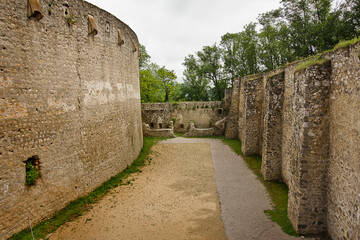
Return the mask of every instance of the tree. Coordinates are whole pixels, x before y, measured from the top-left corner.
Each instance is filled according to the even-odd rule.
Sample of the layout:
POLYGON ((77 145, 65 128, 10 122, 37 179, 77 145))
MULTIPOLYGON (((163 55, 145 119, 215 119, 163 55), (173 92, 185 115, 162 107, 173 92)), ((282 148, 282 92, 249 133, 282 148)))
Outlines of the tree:
POLYGON ((191 54, 187 56, 189 57, 185 57, 185 60, 183 64, 184 65, 186 69, 184 71, 184 83, 182 87, 182 96, 185 100, 190 101, 208 101, 209 99, 209 81, 201 76, 199 73, 199 67, 196 59, 193 54, 192 56, 191 54))
POLYGON ((163 67, 162 67, 158 69, 156 74, 161 83, 163 89, 165 94, 164 98, 164 102, 168 102, 170 99, 171 94, 175 87, 177 77, 174 71, 166 69, 164 65, 163 67))
POLYGON ((207 46, 203 47, 202 51, 198 51, 197 53, 199 70, 198 71, 199 77, 206 79, 212 83, 214 87, 213 89, 211 98, 214 100, 222 100, 224 96, 224 92, 228 85, 227 79, 224 78, 222 69, 221 58, 222 50, 215 44, 211 46, 207 46))
POLYGON ((159 68, 158 64, 150 63, 147 67, 146 69, 141 69, 140 72, 140 85, 141 101, 144 102, 162 102, 164 98, 164 93, 161 81, 155 76, 159 68))
POLYGON ((148 54, 144 45, 139 44, 140 57, 139 62, 139 69, 146 69, 146 68, 150 63, 150 58, 151 58, 149 54, 148 54))
POLYGON ((238 78, 241 78, 240 63, 239 56, 238 58, 240 47, 240 37, 238 33, 227 33, 221 37, 221 42, 220 44, 223 50, 222 59, 224 63, 224 74, 230 79, 231 83, 231 87, 233 87, 234 80, 238 78))

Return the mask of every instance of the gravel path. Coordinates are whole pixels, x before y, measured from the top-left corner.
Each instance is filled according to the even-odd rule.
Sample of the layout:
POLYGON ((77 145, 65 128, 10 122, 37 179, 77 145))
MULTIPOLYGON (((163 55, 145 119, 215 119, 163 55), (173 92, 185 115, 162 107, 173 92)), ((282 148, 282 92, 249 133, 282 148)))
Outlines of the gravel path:
POLYGON ((267 194, 264 186, 257 180, 255 175, 248 169, 244 161, 225 144, 221 140, 201 138, 174 138, 163 143, 189 143, 198 144, 206 142, 211 144, 211 152, 215 173, 216 182, 221 208, 221 213, 223 221, 225 225, 227 236, 229 240, 242 239, 276 240, 299 239, 299 238, 289 236, 282 232, 281 228, 275 223, 268 219, 263 210, 272 209, 271 201, 267 194))
POLYGON ((66 224, 56 231, 50 238, 51 240, 64 239, 104 240, 133 239, 202 239, 206 240, 239 239, 280 239, 297 239, 288 236, 282 232, 278 226, 267 218, 263 211, 272 207, 263 186, 245 165, 244 161, 220 140, 212 139, 176 138, 161 142, 153 147, 152 162, 144 168, 142 172, 133 176, 134 180, 131 185, 119 186, 100 201, 89 211, 75 221, 66 224))

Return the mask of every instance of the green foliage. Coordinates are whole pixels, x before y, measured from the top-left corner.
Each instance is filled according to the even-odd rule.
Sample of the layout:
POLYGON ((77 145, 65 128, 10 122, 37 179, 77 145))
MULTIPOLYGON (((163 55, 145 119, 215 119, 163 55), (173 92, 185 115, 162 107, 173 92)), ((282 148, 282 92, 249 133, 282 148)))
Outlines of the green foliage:
POLYGON ((139 49, 140 53, 139 66, 140 70, 144 70, 145 69, 149 66, 150 62, 150 59, 152 57, 148 54, 145 46, 139 43, 139 49))
POLYGON ((194 105, 192 109, 195 110, 197 109, 195 105, 194 105))
POLYGON ((185 66, 184 75, 184 81, 182 93, 182 97, 187 101, 209 101, 209 80, 203 77, 200 73, 200 67, 198 62, 194 55, 189 54, 185 59, 183 65, 185 66))
POLYGON ((294 236, 298 236, 298 235, 293 228, 287 216, 288 196, 288 189, 285 183, 277 182, 270 182, 264 180, 261 174, 261 161, 262 161, 260 156, 244 156, 241 150, 241 143, 239 140, 235 140, 223 139, 223 142, 227 144, 239 155, 243 158, 246 163, 248 167, 257 177, 261 183, 265 186, 268 193, 274 205, 274 209, 270 210, 264 210, 271 220, 275 222, 281 227, 283 231, 289 235, 294 236))
POLYGON ((315 57, 317 58, 313 58, 307 61, 300 64, 299 64, 295 70, 296 71, 300 71, 305 69, 309 67, 309 66, 316 65, 320 65, 327 61, 328 60, 322 57, 315 57))
POLYGON ((41 173, 40 173, 39 169, 37 169, 33 161, 29 160, 27 161, 26 162, 26 172, 25 185, 30 186, 30 185, 34 185, 37 179, 39 179, 41 177, 41 173))
POLYGON ((347 41, 341 41, 334 47, 335 51, 336 49, 345 48, 349 47, 349 46, 354 44, 360 41, 360 37, 356 37, 352 39, 347 41))
MULTIPOLYGON (((241 32, 233 33, 227 33, 221 37, 220 48, 215 44, 211 46, 206 46, 194 56, 190 55, 185 58, 184 64, 186 68, 184 75, 187 84, 195 89, 201 89, 202 96, 207 95, 213 100, 221 100, 224 89, 233 86, 234 79, 240 79, 245 76, 275 69, 291 62, 321 53, 334 47, 342 39, 348 40, 360 35, 360 5, 358 0, 344 0, 337 8, 331 9, 333 0, 282 0, 279 8, 259 15, 257 23, 251 23, 245 26, 241 32), (261 26, 257 32, 256 26, 261 26), (208 79, 208 83, 203 81, 208 79), (198 86, 207 86, 207 88, 198 86)), ((195 91, 190 88, 183 88, 188 92, 191 100, 198 100, 193 96, 195 91)), ((337 47, 346 47, 354 41, 340 43, 337 47)))
MULTIPOLYGON (((63 209, 58 212, 51 218, 42 222, 33 228, 35 239, 44 239, 48 234, 53 232, 66 222, 74 220, 90 209, 91 204, 95 203, 105 196, 110 190, 120 185, 126 185, 132 182, 126 179, 133 173, 140 172, 142 167, 146 165, 151 159, 148 158, 149 153, 152 146, 159 141, 166 138, 144 138, 144 144, 139 156, 133 163, 133 164, 120 173, 98 187, 92 192, 86 196, 78 199, 71 202, 63 209)), ((31 240, 32 238, 30 229, 27 229, 13 236, 10 240, 31 240)))
POLYGON ((202 50, 197 52, 198 73, 200 77, 207 80, 212 83, 213 87, 210 92, 211 100, 222 100, 224 96, 224 92, 228 85, 228 79, 225 78, 223 74, 223 69, 221 59, 222 49, 215 44, 211 46, 204 46, 202 50))
POLYGON ((170 120, 172 120, 174 124, 175 124, 175 123, 177 120, 178 119, 174 117, 170 120))
POLYGON ((68 24, 70 26, 78 22, 79 21, 75 19, 72 13, 69 13, 66 17, 66 21, 68 24))
POLYGON ((165 94, 164 98, 164 102, 168 102, 170 100, 170 96, 173 91, 174 91, 176 82, 175 81, 177 77, 174 71, 166 69, 164 65, 163 67, 159 68, 156 73, 157 77, 160 81, 163 89, 164 89, 165 94))
POLYGON ((165 66, 161 67, 159 65, 150 62, 150 56, 147 52, 145 46, 140 44, 139 48, 141 53, 139 64, 140 74, 140 84, 141 102, 145 103, 152 102, 168 102, 172 100, 181 100, 179 96, 181 95, 182 86, 176 82, 177 76, 173 70, 168 70, 165 66))
POLYGON ((162 85, 159 79, 156 78, 155 75, 154 69, 149 68, 147 69, 141 69, 140 72, 140 87, 141 101, 144 102, 162 102, 164 98, 163 96, 164 94, 162 89, 162 85))

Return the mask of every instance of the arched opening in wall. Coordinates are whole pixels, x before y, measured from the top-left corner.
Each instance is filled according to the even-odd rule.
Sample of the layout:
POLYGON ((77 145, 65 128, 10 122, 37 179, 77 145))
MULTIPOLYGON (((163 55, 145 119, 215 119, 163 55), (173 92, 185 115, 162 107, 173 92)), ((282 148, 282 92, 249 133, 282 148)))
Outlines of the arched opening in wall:
POLYGON ((180 129, 184 129, 184 124, 181 124, 179 125, 180 129))
POLYGON ((159 123, 159 129, 162 129, 163 127, 162 123, 159 123))
POLYGON ((221 115, 223 111, 220 107, 219 109, 217 109, 218 116, 219 115, 221 115))
POLYGON ((154 128, 154 123, 150 123, 150 127, 153 128, 154 128))
POLYGON ((35 184, 37 179, 38 179, 41 177, 40 168, 40 158, 36 155, 34 155, 26 160, 24 163, 25 163, 25 185, 30 186, 35 184))

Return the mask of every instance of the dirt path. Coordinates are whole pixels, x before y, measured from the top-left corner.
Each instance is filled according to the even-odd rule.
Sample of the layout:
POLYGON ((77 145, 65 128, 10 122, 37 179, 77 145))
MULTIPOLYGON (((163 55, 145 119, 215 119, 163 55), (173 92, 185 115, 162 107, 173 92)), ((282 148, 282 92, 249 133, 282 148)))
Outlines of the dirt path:
POLYGON ((246 166, 242 159, 220 140, 212 139, 177 138, 161 142, 153 147, 152 163, 145 167, 142 173, 135 175, 135 180, 132 185, 122 186, 115 189, 97 204, 91 210, 75 221, 64 225, 51 236, 50 240, 65 239, 101 240, 136 239, 169 239, 173 240, 182 239, 202 239, 206 240, 237 239, 250 239, 277 240, 298 239, 289 236, 282 232, 279 226, 268 219, 263 211, 271 208, 270 201, 263 186, 246 166))
POLYGON ((211 152, 209 143, 192 144, 188 143, 178 144, 158 144, 153 147, 153 159, 150 165, 145 167, 142 173, 137 175, 132 185, 122 186, 115 189, 103 199, 92 209, 75 221, 67 224, 62 227, 51 236, 50 240, 63 239, 104 240, 129 239, 226 239, 224 225, 221 219, 219 202, 215 183, 213 166, 211 160, 211 152))

